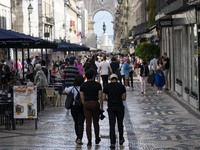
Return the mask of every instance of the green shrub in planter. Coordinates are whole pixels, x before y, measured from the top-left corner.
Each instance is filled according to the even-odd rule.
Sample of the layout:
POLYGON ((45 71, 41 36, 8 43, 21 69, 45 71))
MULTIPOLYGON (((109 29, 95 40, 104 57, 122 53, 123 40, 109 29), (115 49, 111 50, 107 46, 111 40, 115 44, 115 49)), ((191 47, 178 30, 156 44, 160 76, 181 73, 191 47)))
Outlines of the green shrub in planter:
POLYGON ((139 57, 141 59, 149 62, 150 60, 154 58, 154 54, 155 55, 159 56, 160 54, 160 50, 159 46, 149 43, 145 42, 138 44, 135 50, 135 55, 139 57))

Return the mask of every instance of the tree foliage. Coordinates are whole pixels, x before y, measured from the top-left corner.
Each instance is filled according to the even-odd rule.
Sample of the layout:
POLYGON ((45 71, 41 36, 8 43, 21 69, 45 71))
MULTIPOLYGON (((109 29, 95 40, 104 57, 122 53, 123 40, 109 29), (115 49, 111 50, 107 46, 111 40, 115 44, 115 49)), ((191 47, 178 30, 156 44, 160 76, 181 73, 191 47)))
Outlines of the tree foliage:
POLYGON ((147 10, 149 15, 148 16, 148 21, 147 24, 148 22, 148 27, 150 27, 154 25, 155 25, 155 21, 156 11, 156 0, 150 0, 148 1, 147 10))
POLYGON ((149 43, 145 42, 138 44, 135 50, 135 55, 139 57, 141 59, 145 61, 149 61, 148 62, 155 57, 153 56, 155 55, 159 56, 160 54, 160 50, 159 46, 149 43))

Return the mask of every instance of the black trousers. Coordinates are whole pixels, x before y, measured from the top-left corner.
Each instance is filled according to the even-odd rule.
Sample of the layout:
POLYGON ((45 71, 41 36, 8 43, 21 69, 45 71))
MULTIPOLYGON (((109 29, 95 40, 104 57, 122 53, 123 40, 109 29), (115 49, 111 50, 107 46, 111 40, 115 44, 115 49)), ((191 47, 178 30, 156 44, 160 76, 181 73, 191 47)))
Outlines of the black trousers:
POLYGON ((116 140, 115 129, 116 119, 117 121, 119 136, 119 140, 120 142, 123 138, 123 134, 124 130, 123 128, 124 128, 123 124, 124 116, 124 106, 111 106, 113 107, 109 107, 107 111, 108 111, 109 119, 110 132, 109 135, 110 133, 110 138, 111 144, 116 144, 116 140))
MULTIPOLYGON (((132 85, 128 85, 133 88, 133 71, 131 71, 129 72, 129 76, 131 84, 132 85)), ((129 82, 129 84, 130 84, 130 83, 129 82)))
POLYGON ((101 75, 103 84, 103 88, 104 87, 108 84, 108 79, 109 75, 101 75))
POLYGON ((84 125, 85 117, 83 109, 83 107, 77 107, 73 106, 71 109, 71 114, 73 118, 74 122, 75 134, 76 132, 77 139, 82 139, 84 130, 84 125))

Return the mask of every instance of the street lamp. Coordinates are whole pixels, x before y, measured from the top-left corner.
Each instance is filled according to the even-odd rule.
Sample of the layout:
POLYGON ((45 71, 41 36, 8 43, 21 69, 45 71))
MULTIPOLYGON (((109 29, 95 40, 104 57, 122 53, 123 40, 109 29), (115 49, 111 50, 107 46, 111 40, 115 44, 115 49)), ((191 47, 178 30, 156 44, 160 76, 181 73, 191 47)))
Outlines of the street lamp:
POLYGON ((123 0, 117 0, 119 5, 121 5, 123 2, 123 0))
POLYGON ((31 35, 31 25, 30 14, 32 14, 33 10, 33 8, 31 4, 32 3, 30 3, 27 9, 28 9, 28 14, 29 28, 29 35, 31 35))

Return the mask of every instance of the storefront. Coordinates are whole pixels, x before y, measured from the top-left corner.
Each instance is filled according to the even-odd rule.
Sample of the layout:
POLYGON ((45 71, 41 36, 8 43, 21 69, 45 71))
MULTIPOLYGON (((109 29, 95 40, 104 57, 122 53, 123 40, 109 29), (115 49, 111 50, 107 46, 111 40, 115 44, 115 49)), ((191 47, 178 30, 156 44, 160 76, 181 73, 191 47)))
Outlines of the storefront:
POLYGON ((162 20, 159 21, 166 21, 162 23, 160 27, 161 33, 161 47, 162 53, 167 52, 171 65, 169 78, 170 84, 170 90, 178 95, 182 99, 183 99, 191 105, 197 109, 199 109, 199 68, 198 58, 199 52, 198 48, 200 45, 199 39, 200 33, 197 31, 200 31, 200 25, 199 27, 200 22, 196 17, 198 13, 195 8, 188 10, 177 14, 171 15, 171 24, 168 19, 162 20))

